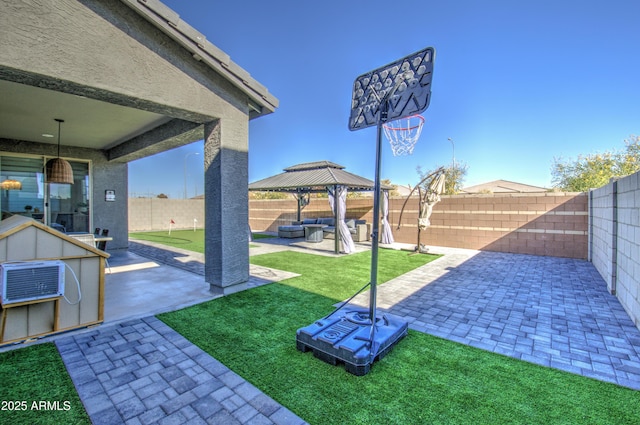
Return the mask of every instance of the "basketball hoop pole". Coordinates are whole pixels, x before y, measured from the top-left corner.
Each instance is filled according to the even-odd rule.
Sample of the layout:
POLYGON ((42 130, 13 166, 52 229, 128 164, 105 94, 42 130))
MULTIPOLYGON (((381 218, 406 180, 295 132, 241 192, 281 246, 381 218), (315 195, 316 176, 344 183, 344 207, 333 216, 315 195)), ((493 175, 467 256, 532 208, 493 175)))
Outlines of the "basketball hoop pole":
POLYGON ((376 311, 377 287, 378 256, 379 234, 380 219, 381 171, 382 143, 383 135, 383 124, 387 122, 388 116, 389 99, 393 96, 403 80, 398 80, 395 84, 393 88, 380 100, 379 113, 377 121, 377 133, 375 163, 374 194, 372 238, 371 271, 370 269, 370 299, 369 314, 371 322, 370 338, 371 342, 371 363, 377 354, 373 346, 375 339, 376 311))
POLYGON ((375 358, 376 354, 373 345, 375 338, 376 310, 377 286, 378 256, 379 234, 380 210, 380 203, 381 181, 380 177, 381 167, 382 144, 383 132, 383 123, 386 122, 387 114, 387 97, 381 102, 380 109, 380 114, 377 125, 377 133, 375 163, 374 194, 372 238, 371 269, 370 272, 370 299, 369 314, 371 322, 371 329, 370 333, 372 358, 375 358))
POLYGON ((371 269, 370 274, 370 283, 371 287, 370 292, 370 316, 373 324, 375 323, 376 293, 378 257, 379 216, 380 196, 380 181, 381 153, 382 127, 380 123, 377 127, 376 161, 375 170, 374 193, 372 241, 371 269))

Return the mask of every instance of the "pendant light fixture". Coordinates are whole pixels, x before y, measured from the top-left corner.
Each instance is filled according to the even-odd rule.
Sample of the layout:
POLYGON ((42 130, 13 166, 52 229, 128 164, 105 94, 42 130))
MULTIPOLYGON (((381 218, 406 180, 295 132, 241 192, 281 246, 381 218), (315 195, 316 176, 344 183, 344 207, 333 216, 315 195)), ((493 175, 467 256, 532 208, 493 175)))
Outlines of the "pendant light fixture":
POLYGON ((8 178, 0 183, 0 189, 5 190, 20 190, 22 189, 22 185, 20 181, 14 179, 10 179, 8 178))
POLYGON ((65 121, 61 119, 55 119, 58 124, 58 158, 50 159, 46 164, 46 183, 70 184, 74 184, 72 167, 69 162, 61 158, 60 157, 60 133, 61 123, 65 121))

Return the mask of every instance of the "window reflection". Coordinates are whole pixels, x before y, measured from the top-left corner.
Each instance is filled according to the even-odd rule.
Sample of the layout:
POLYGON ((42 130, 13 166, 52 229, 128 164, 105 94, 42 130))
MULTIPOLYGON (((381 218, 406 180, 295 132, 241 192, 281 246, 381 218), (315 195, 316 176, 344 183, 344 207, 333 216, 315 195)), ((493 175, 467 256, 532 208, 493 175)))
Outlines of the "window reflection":
POLYGON ((20 189, 9 189, 1 191, 0 204, 2 211, 2 219, 15 214, 25 215, 43 221, 44 213, 44 201, 45 195, 43 181, 43 164, 41 158, 26 158, 7 156, 2 156, 0 159, 0 181, 14 180, 20 183, 20 189))

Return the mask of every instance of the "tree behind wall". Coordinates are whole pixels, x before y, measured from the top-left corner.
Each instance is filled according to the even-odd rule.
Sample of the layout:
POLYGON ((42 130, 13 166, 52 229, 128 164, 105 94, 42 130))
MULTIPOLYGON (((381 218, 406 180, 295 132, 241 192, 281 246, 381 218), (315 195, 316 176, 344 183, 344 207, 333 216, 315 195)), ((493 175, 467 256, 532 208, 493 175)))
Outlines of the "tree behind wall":
POLYGON ((629 140, 625 140, 625 151, 611 151, 586 155, 581 155, 575 160, 565 160, 554 158, 551 172, 553 185, 562 191, 573 192, 583 192, 606 185, 612 177, 622 177, 640 171, 640 136, 631 135, 629 140))
MULTIPOLYGON (((468 165, 463 162, 456 161, 456 162, 448 167, 444 167, 445 171, 445 189, 443 194, 448 195, 453 195, 459 193, 461 189, 468 170, 468 165)), ((417 166, 416 170, 421 180, 428 176, 441 167, 439 167, 423 172, 421 166, 417 166)), ((427 180, 423 184, 425 191, 431 182, 431 180, 427 180)))
POLYGON ((289 193, 283 192, 265 192, 253 191, 249 191, 249 199, 265 200, 268 199, 287 199, 292 197, 293 195, 289 193))

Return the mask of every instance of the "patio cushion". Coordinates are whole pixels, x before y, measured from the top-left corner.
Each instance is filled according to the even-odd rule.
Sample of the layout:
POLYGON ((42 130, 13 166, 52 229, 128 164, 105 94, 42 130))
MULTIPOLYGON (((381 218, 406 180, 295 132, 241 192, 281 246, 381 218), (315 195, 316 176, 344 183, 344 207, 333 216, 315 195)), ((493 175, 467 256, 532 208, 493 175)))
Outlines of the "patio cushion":
POLYGON ((317 220, 314 218, 304 218, 302 222, 303 226, 305 224, 316 224, 317 220))
POLYGON ((278 227, 278 237, 283 238, 295 238, 304 236, 304 227, 301 225, 285 225, 278 227))
POLYGON ((304 229, 302 226, 298 225, 291 225, 287 226, 280 226, 279 225, 278 230, 283 231, 287 231, 291 232, 292 231, 303 231, 304 229))
POLYGON ((318 224, 324 224, 330 226, 335 226, 335 219, 333 218, 318 218, 317 221, 318 224))

